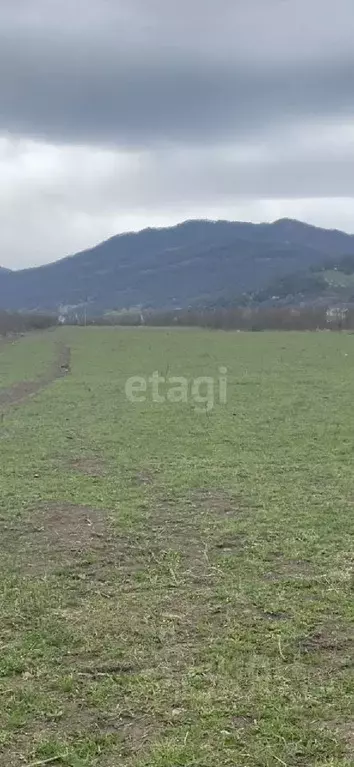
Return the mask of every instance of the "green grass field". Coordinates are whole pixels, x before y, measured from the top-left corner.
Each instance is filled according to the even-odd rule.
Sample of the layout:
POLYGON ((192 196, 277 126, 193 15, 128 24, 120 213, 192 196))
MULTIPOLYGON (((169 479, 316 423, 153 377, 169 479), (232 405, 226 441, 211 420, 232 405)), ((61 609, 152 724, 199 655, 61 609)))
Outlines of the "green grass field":
POLYGON ((21 391, 21 381, 42 381, 41 388, 24 389, 25 398, 0 403, 0 576, 0 766, 15 767, 38 765, 123 767, 346 767, 354 764, 353 675, 354 335, 334 333, 231 333, 196 330, 62 328, 0 345, 0 387, 21 391), (125 381, 136 374, 218 378, 220 365, 228 368, 227 402, 206 410, 189 395, 188 402, 153 402, 148 390, 145 401, 134 403, 125 398, 125 381), (70 368, 58 379, 52 366, 59 348, 71 348, 70 368))

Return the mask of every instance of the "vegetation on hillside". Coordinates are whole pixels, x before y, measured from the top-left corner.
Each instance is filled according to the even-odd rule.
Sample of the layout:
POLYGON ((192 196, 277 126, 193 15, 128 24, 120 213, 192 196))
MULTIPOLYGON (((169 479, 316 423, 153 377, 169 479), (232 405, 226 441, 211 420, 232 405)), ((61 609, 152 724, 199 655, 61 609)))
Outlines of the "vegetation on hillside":
POLYGON ((342 258, 325 259, 322 264, 313 265, 306 270, 297 272, 283 276, 273 281, 261 290, 244 297, 244 303, 276 303, 276 302, 293 304, 306 303, 320 303, 330 305, 331 303, 354 304, 354 256, 347 255, 342 258))

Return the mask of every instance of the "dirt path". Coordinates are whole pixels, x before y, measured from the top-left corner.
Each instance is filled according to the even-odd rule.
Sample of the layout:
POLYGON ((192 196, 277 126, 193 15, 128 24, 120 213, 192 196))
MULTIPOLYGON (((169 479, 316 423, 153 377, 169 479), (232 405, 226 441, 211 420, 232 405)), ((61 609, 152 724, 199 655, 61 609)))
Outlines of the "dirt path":
POLYGON ((54 381, 67 375, 70 371, 70 359, 71 355, 70 348, 59 342, 56 346, 56 356, 55 360, 45 373, 39 379, 32 381, 24 381, 16 383, 9 387, 4 389, 0 389, 0 407, 3 411, 14 405, 18 404, 26 400, 48 386, 54 381))

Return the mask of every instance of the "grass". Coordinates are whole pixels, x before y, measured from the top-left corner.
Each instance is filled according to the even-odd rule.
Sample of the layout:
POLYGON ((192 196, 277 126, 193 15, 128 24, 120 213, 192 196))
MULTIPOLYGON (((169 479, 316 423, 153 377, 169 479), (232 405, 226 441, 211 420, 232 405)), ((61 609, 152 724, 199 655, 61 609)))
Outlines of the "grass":
POLYGON ((53 342, 53 330, 46 333, 33 332, 19 339, 10 338, 6 339, 0 338, 0 387, 9 387, 12 383, 36 380, 47 369, 52 362, 54 357, 53 342))
POLYGON ((6 386, 26 378, 30 343, 37 351, 30 377, 39 378, 52 362, 57 340, 71 348, 71 372, 22 403, 5 409, 0 434, 1 485, 0 514, 0 764, 6 767, 50 763, 72 767, 278 767, 347 767, 353 763, 353 501, 354 497, 352 403, 354 364, 354 336, 345 333, 216 333, 198 330, 62 329, 0 348, 6 386), (224 364, 228 369, 228 401, 202 413, 191 397, 187 403, 128 402, 123 391, 127 376, 138 375, 215 376, 224 364))

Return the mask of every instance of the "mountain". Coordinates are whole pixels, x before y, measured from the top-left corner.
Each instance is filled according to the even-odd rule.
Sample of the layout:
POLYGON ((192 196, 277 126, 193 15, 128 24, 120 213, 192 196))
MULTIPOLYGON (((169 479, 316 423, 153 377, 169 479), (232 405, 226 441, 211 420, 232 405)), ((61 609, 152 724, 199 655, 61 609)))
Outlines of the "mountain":
POLYGON ((159 308, 188 305, 222 299, 233 299, 246 293, 258 292, 280 278, 317 266, 321 268, 325 259, 354 254, 354 236, 335 230, 325 230, 290 219, 282 219, 273 223, 257 224, 241 222, 197 220, 185 222, 173 227, 158 229, 146 229, 140 232, 118 235, 90 249, 48 265, 14 272, 0 272, 0 307, 4 309, 21 310, 61 311, 61 307, 86 307, 87 312, 93 314, 111 310, 141 306, 159 308))

